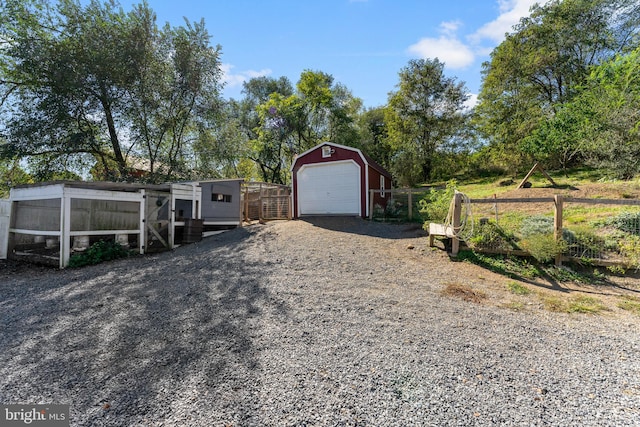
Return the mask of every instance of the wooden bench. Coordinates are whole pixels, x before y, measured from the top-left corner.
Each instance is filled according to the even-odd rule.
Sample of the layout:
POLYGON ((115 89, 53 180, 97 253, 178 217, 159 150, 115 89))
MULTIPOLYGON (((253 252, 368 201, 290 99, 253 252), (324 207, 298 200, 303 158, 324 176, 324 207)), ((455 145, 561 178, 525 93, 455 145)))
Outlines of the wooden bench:
POLYGON ((429 247, 433 247, 435 237, 440 236, 450 238, 456 237, 451 226, 446 226, 442 224, 430 223, 429 226, 429 247))

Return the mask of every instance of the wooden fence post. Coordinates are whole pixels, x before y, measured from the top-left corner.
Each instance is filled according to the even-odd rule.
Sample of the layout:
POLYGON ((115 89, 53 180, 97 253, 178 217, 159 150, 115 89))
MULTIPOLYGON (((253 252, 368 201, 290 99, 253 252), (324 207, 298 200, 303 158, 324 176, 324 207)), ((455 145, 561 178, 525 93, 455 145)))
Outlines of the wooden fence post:
POLYGON ((410 187, 408 190, 408 213, 409 221, 412 221, 413 217, 412 194, 412 190, 410 187))
POLYGON ((245 187, 245 213, 244 211, 245 221, 248 223, 250 221, 249 216, 249 189, 247 184, 245 187))
POLYGON ((258 220, 260 224, 264 223, 263 219, 264 215, 263 212, 264 208, 263 203, 263 183, 260 183, 259 198, 259 204, 258 202, 259 209, 258 220))
MULTIPOLYGON (((563 238, 562 234, 563 224, 563 195, 554 195, 554 237, 556 241, 558 241, 563 238)), ((555 266, 560 266, 562 263, 562 254, 556 254, 555 261, 555 266)))
POLYGON ((451 256, 456 257, 458 253, 459 249, 459 240, 457 236, 460 230, 461 222, 462 193, 456 193, 454 196, 454 210, 452 218, 452 230, 454 235, 451 241, 452 242, 451 249, 451 256))
POLYGON ((276 202, 277 210, 277 217, 279 220, 282 216, 281 200, 280 195, 281 197, 281 187, 278 187, 277 190, 276 202))

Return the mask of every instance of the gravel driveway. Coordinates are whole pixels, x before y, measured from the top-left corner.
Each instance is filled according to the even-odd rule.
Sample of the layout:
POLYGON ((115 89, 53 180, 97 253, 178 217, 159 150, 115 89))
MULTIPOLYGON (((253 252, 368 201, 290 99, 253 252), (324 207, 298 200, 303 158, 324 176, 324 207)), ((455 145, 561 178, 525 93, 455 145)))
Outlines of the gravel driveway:
POLYGON ((370 223, 356 219, 337 218, 272 223, 233 230, 168 253, 134 258, 81 269, 0 271, 0 403, 70 403, 72 426, 431 426, 482 425, 519 426, 640 426, 640 321, 632 317, 570 315, 534 310, 517 312, 491 304, 478 304, 442 296, 443 284, 456 281, 480 285, 502 279, 476 267, 469 273, 439 251, 423 250, 427 240, 405 226, 370 223))

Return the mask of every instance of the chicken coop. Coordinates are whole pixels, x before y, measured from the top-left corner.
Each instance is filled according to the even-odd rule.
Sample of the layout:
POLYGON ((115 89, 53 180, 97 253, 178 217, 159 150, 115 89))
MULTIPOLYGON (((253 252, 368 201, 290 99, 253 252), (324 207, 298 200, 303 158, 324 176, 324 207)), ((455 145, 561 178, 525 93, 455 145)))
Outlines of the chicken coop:
POLYGON ((2 203, 8 212, 4 220, 9 222, 0 238, 3 250, 0 254, 10 258, 55 265, 65 268, 73 254, 84 251, 92 244, 99 240, 112 240, 139 253, 145 253, 170 249, 180 244, 198 240, 197 233, 201 211, 201 187, 196 183, 188 183, 153 185, 101 182, 60 181, 20 186, 11 189, 9 200, 2 203))

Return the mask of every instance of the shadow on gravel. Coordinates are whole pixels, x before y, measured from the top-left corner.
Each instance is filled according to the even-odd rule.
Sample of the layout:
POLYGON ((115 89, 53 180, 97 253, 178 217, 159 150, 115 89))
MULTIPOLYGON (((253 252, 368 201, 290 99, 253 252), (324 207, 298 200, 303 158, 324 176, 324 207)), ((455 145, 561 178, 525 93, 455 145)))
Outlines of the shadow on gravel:
POLYGON ((359 217, 337 216, 315 216, 311 217, 305 217, 300 220, 310 224, 316 227, 334 231, 369 236, 390 239, 403 239, 426 235, 419 224, 396 224, 375 222, 366 220, 359 217))
POLYGON ((233 414, 233 419, 221 419, 217 421, 236 425, 255 416, 260 375, 255 338, 259 332, 257 320, 265 310, 287 317, 287 310, 275 301, 264 287, 264 272, 269 263, 259 252, 261 246, 254 241, 262 237, 256 230, 237 229, 167 253, 116 262, 77 270, 55 271, 26 283, 22 280, 0 284, 0 310, 3 332, 0 342, 0 402, 71 404, 72 425, 147 425, 170 420, 182 425, 190 419, 213 420, 218 416, 233 414))

